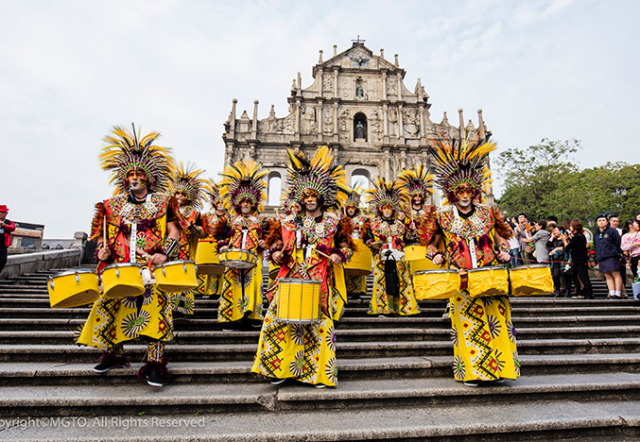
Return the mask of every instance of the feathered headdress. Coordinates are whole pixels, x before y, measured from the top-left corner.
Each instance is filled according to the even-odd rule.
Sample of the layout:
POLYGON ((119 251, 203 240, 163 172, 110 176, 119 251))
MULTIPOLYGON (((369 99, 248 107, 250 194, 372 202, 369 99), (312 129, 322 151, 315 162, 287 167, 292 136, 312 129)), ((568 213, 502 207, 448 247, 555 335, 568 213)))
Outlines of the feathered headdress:
POLYGON ((186 194, 189 205, 198 208, 202 207, 201 206, 204 195, 204 190, 205 180, 198 177, 205 171, 201 169, 197 169, 192 165, 185 166, 184 162, 180 162, 173 172, 173 177, 171 185, 171 194, 174 195, 177 191, 182 191, 186 194))
POLYGON ((289 192, 285 206, 288 207, 296 203, 300 203, 306 190, 315 190, 320 196, 323 204, 326 209, 340 210, 350 189, 347 183, 345 171, 341 166, 332 166, 333 158, 328 146, 321 146, 315 152, 313 157, 310 161, 302 152, 296 153, 288 148, 289 162, 287 184, 288 182, 289 192))
POLYGON ((352 189, 351 190, 351 191, 347 196, 345 203, 345 206, 353 206, 357 208, 359 208, 361 200, 362 194, 364 193, 364 189, 360 187, 356 187, 352 189))
POLYGON ((384 177, 380 177, 373 183, 374 188, 366 191, 367 196, 366 201, 376 212, 379 216, 382 214, 381 209, 384 206, 390 206, 397 212, 402 210, 402 204, 407 204, 409 201, 409 196, 401 184, 396 181, 386 181, 384 177))
POLYGON ((220 185, 220 196, 223 198, 228 209, 232 208, 238 213, 240 213, 240 203, 245 199, 249 199, 256 209, 256 213, 263 211, 263 203, 268 199, 265 191, 266 185, 264 178, 269 171, 263 170, 261 165, 251 159, 247 159, 226 167, 222 173, 223 179, 220 185))
POLYGON ((422 164, 418 164, 415 168, 405 170, 398 175, 398 179, 406 192, 408 193, 411 198, 415 195, 421 195, 424 202, 428 194, 433 194, 433 188, 434 175, 429 173, 422 164))
POLYGON ((103 148, 99 157, 102 169, 112 171, 109 183, 115 183, 116 187, 115 194, 126 194, 128 190, 127 174, 133 170, 142 170, 147 174, 149 192, 166 192, 171 181, 171 173, 173 161, 171 157, 171 149, 157 146, 153 143, 161 136, 158 132, 152 132, 140 138, 140 132, 136 133, 135 127, 132 123, 132 129, 131 133, 118 126, 114 127, 110 135, 105 136, 104 141, 109 144, 103 148))
POLYGON ((436 161, 435 170, 437 177, 436 184, 445 193, 448 203, 456 203, 455 190, 466 185, 475 190, 475 199, 482 200, 482 191, 492 182, 490 178, 491 173, 487 165, 487 160, 490 153, 495 150, 495 143, 487 142, 480 145, 479 140, 465 140, 461 143, 451 143, 448 138, 443 137, 443 141, 435 140, 429 140, 432 145, 430 149, 436 161))
POLYGON ((204 180, 203 191, 206 197, 215 209, 218 204, 221 200, 220 194, 220 190, 218 184, 211 178, 207 178, 209 179, 204 180))

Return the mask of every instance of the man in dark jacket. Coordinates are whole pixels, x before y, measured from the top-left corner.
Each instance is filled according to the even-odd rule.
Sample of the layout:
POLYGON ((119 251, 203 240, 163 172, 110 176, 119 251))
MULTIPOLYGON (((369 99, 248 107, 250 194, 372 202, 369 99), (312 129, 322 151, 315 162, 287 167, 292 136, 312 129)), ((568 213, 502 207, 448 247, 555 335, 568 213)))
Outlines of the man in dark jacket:
POLYGON ((7 214, 9 210, 6 205, 0 205, 0 275, 6 264, 8 252, 6 251, 11 243, 11 234, 15 229, 15 223, 6 219, 7 214))
POLYGON ((597 217, 596 221, 598 228, 594 235, 594 242, 596 253, 596 262, 598 262, 600 271, 605 277, 609 291, 609 298, 621 298, 622 282, 620 271, 620 260, 621 248, 620 250, 621 239, 616 229, 611 227, 608 222, 606 215, 602 214, 597 217))

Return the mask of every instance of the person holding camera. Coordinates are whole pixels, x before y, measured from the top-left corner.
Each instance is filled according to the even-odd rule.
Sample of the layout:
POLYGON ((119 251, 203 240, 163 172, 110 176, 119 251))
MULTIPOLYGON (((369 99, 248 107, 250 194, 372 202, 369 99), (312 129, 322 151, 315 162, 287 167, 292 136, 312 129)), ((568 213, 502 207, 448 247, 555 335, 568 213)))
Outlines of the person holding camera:
POLYGON ((560 237, 565 245, 565 251, 570 253, 572 264, 572 269, 576 283, 576 298, 586 299, 594 299, 593 290, 588 273, 588 256, 587 241, 584 232, 583 226, 581 220, 571 220, 569 231, 560 237))

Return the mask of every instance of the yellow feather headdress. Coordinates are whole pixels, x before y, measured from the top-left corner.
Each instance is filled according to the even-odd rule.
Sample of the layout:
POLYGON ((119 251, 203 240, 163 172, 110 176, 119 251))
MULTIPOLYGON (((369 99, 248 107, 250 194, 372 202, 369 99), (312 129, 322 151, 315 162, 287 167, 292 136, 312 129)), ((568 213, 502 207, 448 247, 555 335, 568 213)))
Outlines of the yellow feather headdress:
POLYGON ((256 212, 261 212, 263 209, 263 205, 267 198, 265 190, 266 186, 264 178, 268 173, 260 164, 251 159, 247 159, 235 163, 225 168, 222 173, 223 179, 220 185, 220 196, 223 198, 228 209, 232 208, 238 213, 240 213, 240 203, 245 199, 249 199, 256 208, 256 212))
POLYGON ((366 191, 366 202, 380 217, 381 213, 381 208, 384 206, 391 206, 397 213, 402 210, 402 204, 409 204, 409 196, 404 187, 397 181, 388 181, 383 177, 378 177, 373 184, 373 188, 366 191))
POLYGON ((147 174, 149 192, 166 192, 170 183, 173 161, 171 155, 171 149, 158 146, 154 144, 161 134, 153 132, 141 137, 132 123, 132 132, 127 131, 121 127, 115 126, 110 135, 105 136, 104 141, 109 144, 103 148, 99 157, 101 166, 104 170, 113 171, 109 182, 116 185, 115 195, 126 194, 128 189, 127 173, 133 170, 142 170, 147 174))
POLYGON ((221 200, 220 194, 220 190, 218 184, 211 178, 209 178, 204 181, 203 190, 208 200, 212 205, 215 208, 221 200))
POLYGON ((182 162, 180 162, 177 167, 174 168, 171 186, 171 194, 174 195, 179 191, 183 191, 187 196, 188 204, 196 208, 200 208, 203 201, 205 180, 198 177, 205 171, 201 169, 195 169, 194 165, 188 164, 187 166, 182 162))
POLYGON ((304 191, 309 189, 314 190, 321 196, 323 206, 327 209, 339 210, 344 203, 347 195, 351 190, 347 183, 346 174, 341 166, 333 165, 333 156, 327 146, 321 146, 315 151, 314 155, 310 161, 301 151, 297 153, 288 148, 289 161, 287 184, 290 190, 284 207, 289 207, 293 204, 301 202, 304 191))
POLYGON ((478 137, 472 140, 466 139, 461 143, 450 141, 448 137, 444 136, 440 140, 428 139, 431 144, 430 150, 436 160, 435 171, 437 176, 436 185, 445 193, 448 203, 456 203, 455 190, 463 185, 473 188, 476 192, 475 199, 481 200, 483 188, 485 191, 491 182, 491 173, 487 165, 489 154, 496 149, 495 143, 487 142, 480 144, 478 137))
POLYGON ((401 183, 407 193, 412 197, 417 194, 421 195, 424 201, 428 194, 433 194, 433 190, 434 174, 428 174, 427 169, 422 164, 418 164, 415 168, 405 170, 399 174, 397 178, 401 183))

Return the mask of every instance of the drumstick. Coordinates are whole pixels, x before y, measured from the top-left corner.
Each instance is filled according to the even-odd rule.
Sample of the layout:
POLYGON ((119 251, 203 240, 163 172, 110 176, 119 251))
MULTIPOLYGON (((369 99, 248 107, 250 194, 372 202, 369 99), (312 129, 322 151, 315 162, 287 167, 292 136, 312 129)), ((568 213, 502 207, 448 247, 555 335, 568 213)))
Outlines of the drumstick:
MULTIPOLYGON (((330 259, 330 256, 316 249, 314 249, 315 252, 320 255, 328 259, 330 259)), ((343 264, 339 264, 337 265, 341 265, 343 264)))

